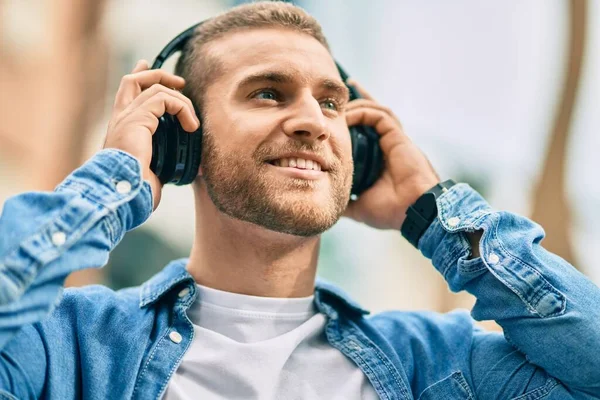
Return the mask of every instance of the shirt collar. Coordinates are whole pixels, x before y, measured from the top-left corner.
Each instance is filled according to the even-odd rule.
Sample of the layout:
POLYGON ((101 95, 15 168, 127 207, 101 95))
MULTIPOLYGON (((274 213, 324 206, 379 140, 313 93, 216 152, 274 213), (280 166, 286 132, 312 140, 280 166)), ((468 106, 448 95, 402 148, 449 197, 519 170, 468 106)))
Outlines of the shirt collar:
MULTIPOLYGON (((140 301, 139 306, 142 308, 155 303, 174 288, 183 286, 180 284, 185 281, 194 292, 194 280, 187 270, 186 266, 189 259, 183 258, 171 262, 158 273, 142 285, 140 293, 140 301)), ((315 286, 315 303, 319 311, 335 319, 340 311, 340 307, 351 313, 360 315, 369 314, 369 312, 361 307, 342 290, 336 286, 318 277, 315 286)))
POLYGON ((336 319, 338 315, 338 311, 342 308, 352 314, 365 315, 370 313, 369 311, 363 308, 344 291, 335 285, 321 278, 317 278, 315 286, 315 303, 319 311, 327 315, 331 318, 336 319))
POLYGON ((140 293, 140 301, 139 306, 141 308, 155 303, 175 287, 180 285, 183 282, 189 281, 189 285, 193 287, 194 281, 192 277, 185 268, 189 259, 185 258, 172 261, 165 267, 163 269, 142 285, 140 293))

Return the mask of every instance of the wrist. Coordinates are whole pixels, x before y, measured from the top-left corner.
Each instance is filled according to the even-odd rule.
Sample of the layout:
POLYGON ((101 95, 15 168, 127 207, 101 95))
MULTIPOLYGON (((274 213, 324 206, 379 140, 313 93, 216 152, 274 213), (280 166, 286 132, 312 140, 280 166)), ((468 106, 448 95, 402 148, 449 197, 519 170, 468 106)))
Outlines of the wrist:
MULTIPOLYGON (((442 254, 459 254, 468 258, 477 258, 483 256, 483 252, 479 255, 480 241, 483 236, 484 226, 487 216, 493 212, 489 204, 473 189, 467 184, 459 183, 453 187, 436 202, 439 206, 438 215, 419 241, 419 249, 425 257, 431 258, 436 254, 440 255, 435 263, 446 263, 451 260, 442 254), (442 248, 446 249, 443 253, 435 253, 442 248)), ((444 269, 441 264, 435 267, 444 269)))
POLYGON ((418 199, 437 185, 442 182, 440 179, 434 178, 436 179, 429 179, 421 182, 416 185, 416 189, 412 191, 412 193, 409 204, 411 206, 415 204, 418 199))
POLYGON ((450 188, 456 184, 452 179, 447 181, 436 183, 423 191, 423 192, 408 208, 406 212, 406 217, 401 227, 401 234, 414 246, 418 249, 418 243, 420 239, 438 215, 437 202, 437 198, 447 192, 450 188))

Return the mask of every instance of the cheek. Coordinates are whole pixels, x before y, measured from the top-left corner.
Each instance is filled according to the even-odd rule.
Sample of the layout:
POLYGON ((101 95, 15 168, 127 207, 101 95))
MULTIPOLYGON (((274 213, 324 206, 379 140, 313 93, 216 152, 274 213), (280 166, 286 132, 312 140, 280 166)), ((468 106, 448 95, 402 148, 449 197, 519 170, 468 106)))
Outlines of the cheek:
POLYGON ((248 124, 248 120, 241 118, 232 118, 233 115, 225 113, 220 115, 216 115, 211 119, 209 129, 214 141, 218 143, 219 152, 222 156, 231 158, 234 163, 234 158, 238 160, 248 153, 251 153, 254 144, 255 138, 252 127, 248 124))
POLYGON ((239 145, 246 147, 250 147, 259 143, 265 139, 269 133, 273 131, 276 124, 273 118, 268 118, 256 114, 248 113, 244 113, 237 116, 234 116, 231 121, 230 129, 227 133, 228 137, 239 145))

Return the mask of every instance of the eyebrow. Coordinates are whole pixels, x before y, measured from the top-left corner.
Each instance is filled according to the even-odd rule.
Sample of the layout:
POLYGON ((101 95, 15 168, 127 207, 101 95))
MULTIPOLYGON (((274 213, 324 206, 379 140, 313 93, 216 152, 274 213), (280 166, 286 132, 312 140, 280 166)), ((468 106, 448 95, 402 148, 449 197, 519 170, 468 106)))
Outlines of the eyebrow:
MULTIPOLYGON (((237 86, 241 88, 255 84, 267 82, 279 84, 288 84, 293 83, 296 79, 294 74, 278 71, 266 71, 249 75, 242 79, 237 86)), ((349 90, 344 84, 332 79, 325 78, 320 81, 319 86, 328 91, 333 92, 347 101, 349 97, 349 90)))
POLYGON ((346 101, 350 100, 349 99, 349 95, 350 95, 348 87, 344 84, 340 83, 337 81, 329 79, 325 79, 321 81, 321 86, 327 90, 335 93, 346 101))

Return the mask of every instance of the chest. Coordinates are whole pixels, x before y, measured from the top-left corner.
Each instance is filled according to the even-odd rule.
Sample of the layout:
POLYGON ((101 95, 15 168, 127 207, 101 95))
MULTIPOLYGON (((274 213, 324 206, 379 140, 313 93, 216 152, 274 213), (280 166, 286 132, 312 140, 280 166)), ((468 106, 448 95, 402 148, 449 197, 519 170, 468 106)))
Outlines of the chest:
POLYGON ((238 342, 221 334, 195 326, 193 342, 173 376, 170 380, 164 398, 168 400, 185 400, 195 398, 213 399, 222 398, 267 399, 289 398, 306 399, 377 399, 378 397, 366 376, 353 362, 328 343, 324 331, 325 321, 317 317, 297 328, 270 338, 250 343, 238 342))

